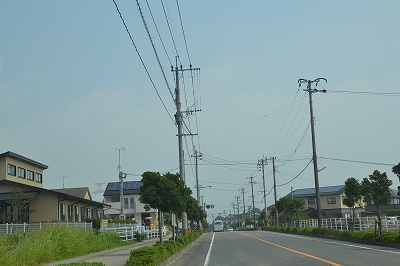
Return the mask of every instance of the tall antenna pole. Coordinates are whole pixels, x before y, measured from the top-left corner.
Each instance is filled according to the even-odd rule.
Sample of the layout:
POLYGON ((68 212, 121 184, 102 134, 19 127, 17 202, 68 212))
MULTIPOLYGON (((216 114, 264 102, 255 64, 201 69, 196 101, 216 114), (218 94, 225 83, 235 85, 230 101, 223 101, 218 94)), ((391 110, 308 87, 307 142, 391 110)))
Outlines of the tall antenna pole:
POLYGON ((120 219, 125 219, 124 210, 124 206, 123 187, 123 179, 126 178, 126 173, 122 173, 121 169, 120 156, 120 152, 125 150, 125 148, 112 148, 110 149, 118 150, 118 167, 117 167, 119 179, 120 185, 120 202, 121 206, 120 213, 120 219))
POLYGON ((312 81, 310 80, 300 79, 298 81, 299 87, 300 87, 302 83, 306 83, 307 87, 304 91, 308 92, 309 94, 310 113, 311 121, 311 127, 312 143, 313 153, 314 175, 315 183, 316 199, 317 209, 318 227, 321 228, 322 226, 322 217, 321 212, 320 195, 319 184, 317 160, 316 147, 315 135, 314 124, 314 119, 312 103, 312 93, 317 92, 322 92, 326 93, 326 90, 318 90, 316 89, 312 90, 311 87, 312 83, 316 83, 316 87, 321 80, 322 80, 326 82, 328 81, 324 78, 318 78, 312 81))

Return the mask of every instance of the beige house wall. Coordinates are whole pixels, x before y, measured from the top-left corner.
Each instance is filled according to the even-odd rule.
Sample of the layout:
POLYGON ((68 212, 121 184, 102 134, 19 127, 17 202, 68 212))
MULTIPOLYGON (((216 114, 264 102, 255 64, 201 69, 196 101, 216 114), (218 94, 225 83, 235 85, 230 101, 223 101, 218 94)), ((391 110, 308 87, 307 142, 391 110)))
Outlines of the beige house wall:
POLYGON ((43 169, 42 169, 31 164, 25 163, 13 158, 7 157, 3 157, 1 158, 0 159, 0 180, 3 179, 24 184, 41 188, 43 188, 43 169), (16 174, 15 176, 11 175, 8 174, 8 170, 7 168, 8 164, 11 164, 16 166, 16 174), (26 169, 25 170, 25 178, 22 178, 18 177, 18 167, 26 169), (28 170, 34 172, 34 180, 32 181, 27 179, 28 174, 28 170), (36 173, 38 173, 42 175, 42 183, 36 182, 36 173))

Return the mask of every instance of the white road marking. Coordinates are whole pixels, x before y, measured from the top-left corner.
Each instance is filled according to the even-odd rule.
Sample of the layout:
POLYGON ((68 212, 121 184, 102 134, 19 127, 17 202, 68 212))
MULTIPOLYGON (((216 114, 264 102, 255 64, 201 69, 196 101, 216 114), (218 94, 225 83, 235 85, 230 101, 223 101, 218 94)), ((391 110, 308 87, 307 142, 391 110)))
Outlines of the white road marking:
POLYGON ((204 266, 208 266, 209 262, 212 249, 214 239, 215 233, 214 231, 212 238, 208 252, 206 258, 204 265, 204 266))
MULTIPOLYGON (((298 238, 316 241, 334 244, 345 246, 354 247, 369 250, 371 250, 383 252, 395 254, 400 254, 400 252, 388 250, 374 248, 362 246, 351 244, 344 243, 340 242, 340 240, 335 241, 323 240, 322 239, 302 236, 289 234, 284 234, 284 235, 289 237, 298 238)), ((277 234, 281 234, 279 233, 268 231, 270 233, 277 234)))

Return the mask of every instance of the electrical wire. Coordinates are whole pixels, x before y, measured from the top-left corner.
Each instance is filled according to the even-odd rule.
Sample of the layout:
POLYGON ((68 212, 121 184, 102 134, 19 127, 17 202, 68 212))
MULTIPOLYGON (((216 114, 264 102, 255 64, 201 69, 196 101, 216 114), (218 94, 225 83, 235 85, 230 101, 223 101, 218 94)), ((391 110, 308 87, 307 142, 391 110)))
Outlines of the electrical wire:
POLYGON ((121 13, 115 0, 113 0, 113 2, 119 15, 121 20, 130 39, 142 64, 152 85, 156 92, 165 109, 173 123, 175 124, 175 122, 168 110, 166 106, 159 93, 158 89, 157 89, 153 80, 143 60, 130 32, 121 13))
POLYGON ((389 96, 396 97, 400 96, 400 93, 382 92, 369 92, 351 91, 342 91, 326 90, 327 93, 334 93, 351 94, 359 94, 371 96, 389 96))
POLYGON ((174 102, 174 96, 170 87, 167 79, 163 68, 161 64, 160 59, 157 52, 156 48, 151 36, 149 29, 145 20, 144 15, 141 9, 140 4, 138 0, 136 0, 137 6, 138 9, 144 25, 146 31, 150 42, 157 60, 158 64, 165 82, 168 89, 170 93, 172 99, 174 102))
POLYGON ((354 163, 371 164, 375 165, 390 166, 394 166, 397 164, 380 163, 376 162, 360 161, 355 160, 341 159, 336 158, 322 157, 318 157, 321 159, 332 160, 346 162, 354 163))

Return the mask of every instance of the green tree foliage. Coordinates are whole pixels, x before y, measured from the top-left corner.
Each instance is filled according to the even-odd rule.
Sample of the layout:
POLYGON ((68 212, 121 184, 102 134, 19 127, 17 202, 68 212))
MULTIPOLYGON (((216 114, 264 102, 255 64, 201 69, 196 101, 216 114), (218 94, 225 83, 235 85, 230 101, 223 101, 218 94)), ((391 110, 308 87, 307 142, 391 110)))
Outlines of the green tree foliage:
POLYGON ((343 203, 347 206, 352 208, 352 231, 354 231, 355 227, 355 211, 356 207, 361 205, 362 197, 362 189, 361 185, 358 180, 353 177, 349 177, 345 182, 345 185, 344 192, 346 196, 347 197, 343 199, 343 203))
POLYGON ((292 222, 293 220, 293 215, 296 215, 297 221, 297 225, 299 224, 300 216, 300 212, 304 211, 304 204, 301 200, 295 199, 284 198, 280 198, 277 202, 277 209, 279 213, 282 213, 284 218, 285 218, 286 222, 292 222))
POLYGON ((198 225, 199 223, 199 222, 204 220, 206 217, 206 216, 202 209, 198 204, 197 200, 195 199, 191 196, 190 195, 186 204, 186 209, 188 220, 192 221, 191 222, 191 227, 194 228, 194 221, 196 221, 198 225))
MULTIPOLYGON (((399 179, 400 182, 400 163, 398 164, 394 166, 393 165, 392 171, 399 179)), ((398 190, 397 195, 400 196, 400 186, 398 186, 398 190)))
POLYGON ((7 223, 18 223, 29 222, 29 215, 33 212, 35 212, 35 210, 29 208, 29 204, 31 201, 31 197, 33 193, 28 193, 21 190, 21 188, 17 187, 17 188, 11 191, 12 195, 10 199, 6 201, 11 207, 12 208, 7 209, 6 213, 1 215, 5 216, 5 219, 7 223))
POLYGON ((392 181, 388 179, 386 172, 381 173, 377 170, 375 170, 372 175, 369 175, 369 178, 364 178, 361 184, 362 188, 362 194, 366 201, 373 201, 375 206, 377 207, 378 221, 378 229, 379 236, 382 232, 381 221, 381 213, 380 206, 384 205, 390 202, 391 197, 390 186, 392 185, 392 181))
MULTIPOLYGON (((161 212, 171 212, 177 214, 185 211, 187 204, 190 201, 191 189, 185 186, 184 182, 180 180, 180 176, 177 172, 176 174, 167 173, 163 175, 157 172, 145 172, 142 176, 142 180, 143 185, 140 189, 140 196, 139 201, 145 204, 144 208, 148 210, 151 208, 158 209, 158 219, 161 223, 161 212)), ((160 241, 162 242, 161 226, 159 226, 160 234, 160 241)))

